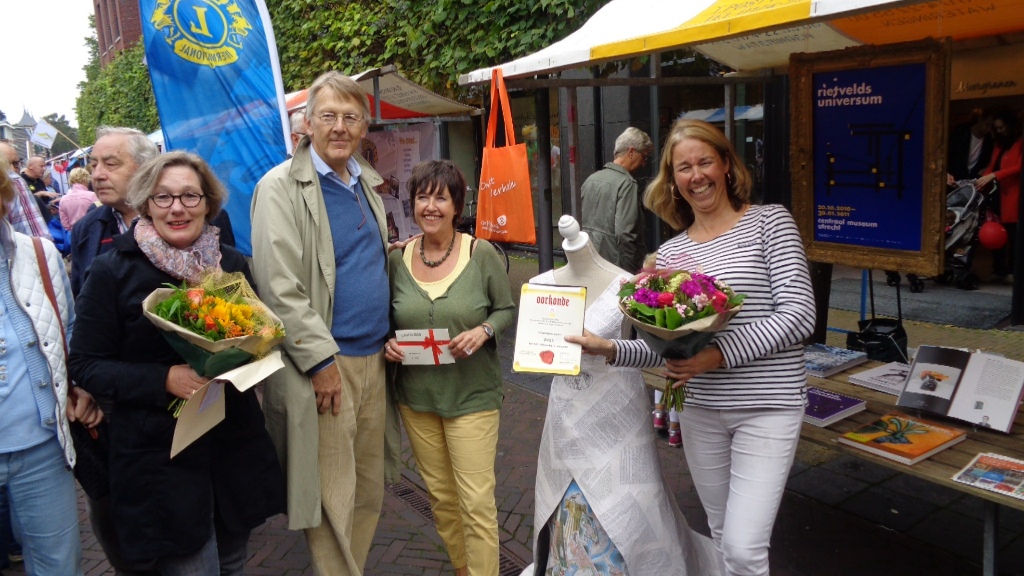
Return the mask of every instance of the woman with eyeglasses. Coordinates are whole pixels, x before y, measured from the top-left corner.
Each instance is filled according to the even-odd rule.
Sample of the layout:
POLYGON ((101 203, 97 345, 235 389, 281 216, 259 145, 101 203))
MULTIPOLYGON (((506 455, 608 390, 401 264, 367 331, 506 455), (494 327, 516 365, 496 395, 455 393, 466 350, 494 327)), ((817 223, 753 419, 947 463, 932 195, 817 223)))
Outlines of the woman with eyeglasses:
POLYGON ((249 268, 240 253, 219 241, 219 229, 209 223, 225 202, 226 191, 203 160, 191 153, 172 152, 143 163, 129 184, 128 200, 141 216, 127 232, 114 238, 112 250, 94 259, 76 302, 78 320, 70 348, 71 377, 84 389, 112 400, 110 474, 112 515, 126 560, 143 564, 151 562, 164 576, 191 574, 242 574, 250 530, 284 509, 284 480, 254 390, 241 393, 230 385, 222 387, 226 399, 225 420, 171 459, 170 452, 176 421, 167 407, 175 398, 187 399, 208 381, 191 369, 143 314, 142 301, 154 290, 168 284, 197 283, 210 268, 242 273, 253 284, 249 268))

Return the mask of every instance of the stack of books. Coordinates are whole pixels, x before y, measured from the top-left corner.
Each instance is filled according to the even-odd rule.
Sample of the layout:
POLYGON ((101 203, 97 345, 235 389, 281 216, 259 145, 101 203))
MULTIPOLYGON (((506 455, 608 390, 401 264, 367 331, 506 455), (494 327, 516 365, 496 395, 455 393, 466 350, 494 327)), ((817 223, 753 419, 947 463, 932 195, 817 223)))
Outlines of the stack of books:
POLYGON ((867 354, 862 351, 857 351, 821 344, 813 344, 805 347, 805 354, 806 368, 809 375, 825 378, 851 367, 867 361, 867 354))
POLYGON ((902 391, 910 371, 910 365, 900 362, 891 362, 856 373, 849 376, 848 382, 891 395, 898 396, 902 391))
POLYGON ((832 424, 849 416, 865 410, 866 406, 866 401, 833 392, 812 386, 807 386, 808 404, 805 410, 804 421, 815 426, 824 427, 832 424))
POLYGON ((889 413, 874 422, 847 433, 838 439, 839 443, 908 465, 915 464, 966 439, 965 431, 897 413, 889 413))

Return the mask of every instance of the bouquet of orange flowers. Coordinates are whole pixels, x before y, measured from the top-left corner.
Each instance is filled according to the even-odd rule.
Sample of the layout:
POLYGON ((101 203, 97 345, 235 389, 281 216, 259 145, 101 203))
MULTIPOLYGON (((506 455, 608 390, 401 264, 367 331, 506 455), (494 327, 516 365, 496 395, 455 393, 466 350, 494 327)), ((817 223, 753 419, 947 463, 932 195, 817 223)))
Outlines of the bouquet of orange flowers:
MULTIPOLYGON (((153 292, 143 302, 144 315, 160 329, 166 340, 199 375, 212 378, 264 356, 285 337, 281 320, 258 300, 242 273, 225 273, 218 270, 206 276, 200 284, 193 286, 184 284, 180 286, 168 285, 153 292)), ((184 404, 183 399, 175 399, 169 408, 177 415, 184 404)))

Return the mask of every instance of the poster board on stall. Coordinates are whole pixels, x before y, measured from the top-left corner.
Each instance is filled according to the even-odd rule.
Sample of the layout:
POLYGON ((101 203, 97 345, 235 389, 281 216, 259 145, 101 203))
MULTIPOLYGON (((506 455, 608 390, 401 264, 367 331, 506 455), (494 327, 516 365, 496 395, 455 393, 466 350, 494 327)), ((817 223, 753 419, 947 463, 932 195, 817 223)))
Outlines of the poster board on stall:
POLYGON ((413 167, 421 161, 439 158, 435 145, 436 127, 432 122, 410 124, 392 129, 369 132, 361 143, 361 154, 385 181, 374 189, 383 201, 385 208, 389 242, 405 240, 421 232, 413 218, 413 207, 408 188, 408 183, 413 167))
POLYGON ((812 54, 794 54, 790 61, 792 100, 791 169, 793 181, 793 213, 802 234, 809 260, 857 267, 894 270, 928 276, 940 274, 943 265, 946 138, 949 44, 930 40, 882 47, 866 46, 812 54))

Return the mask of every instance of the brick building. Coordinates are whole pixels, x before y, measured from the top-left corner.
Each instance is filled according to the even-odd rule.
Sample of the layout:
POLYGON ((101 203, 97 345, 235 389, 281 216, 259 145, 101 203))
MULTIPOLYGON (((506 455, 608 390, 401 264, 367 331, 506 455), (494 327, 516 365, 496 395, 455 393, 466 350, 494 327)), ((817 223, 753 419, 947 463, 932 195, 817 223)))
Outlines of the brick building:
POLYGON ((97 36, 100 60, 103 67, 122 51, 131 47, 140 40, 142 34, 138 0, 93 0, 94 6, 97 36))

